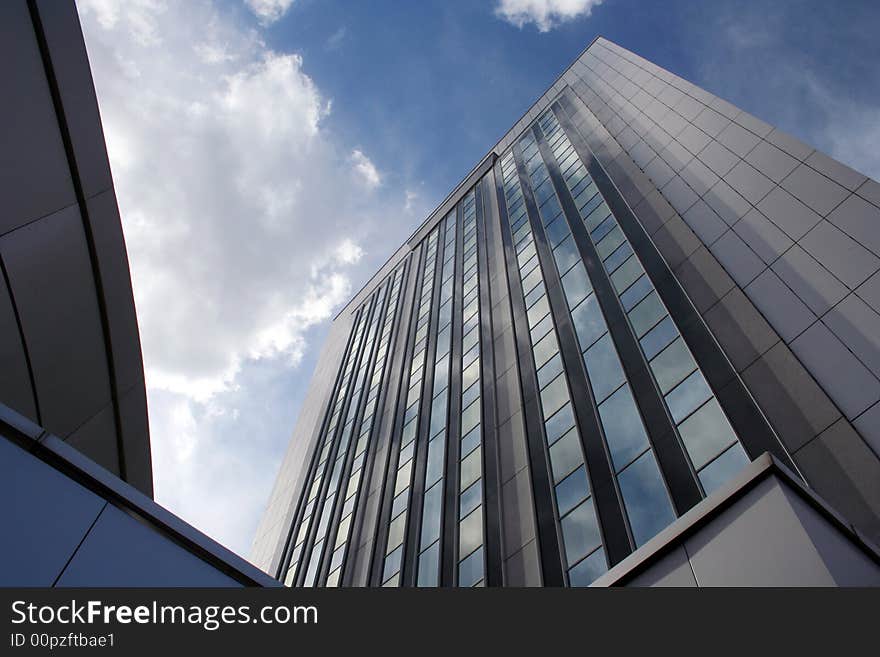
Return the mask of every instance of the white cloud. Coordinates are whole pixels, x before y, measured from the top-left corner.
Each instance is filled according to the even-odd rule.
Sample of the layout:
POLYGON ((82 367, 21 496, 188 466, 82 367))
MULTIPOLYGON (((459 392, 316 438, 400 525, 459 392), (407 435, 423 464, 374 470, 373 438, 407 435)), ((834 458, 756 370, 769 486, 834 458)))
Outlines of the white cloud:
POLYGON ((292 4, 294 0, 244 0, 248 6, 258 18, 262 24, 267 25, 278 20, 283 17, 292 4))
MULTIPOLYGON (((387 257, 387 232, 400 226, 399 195, 385 205, 380 194, 364 195, 356 180, 374 189, 382 182, 379 170, 364 151, 340 143, 324 126, 331 104, 304 70, 301 56, 269 50, 257 31, 238 27, 208 0, 169 3, 81 0, 78 4, 95 81, 129 255, 147 379, 157 501, 235 549, 246 549, 251 537, 239 535, 243 527, 254 527, 294 421, 287 411, 293 400, 279 400, 273 410, 260 405, 260 397, 279 394, 274 379, 255 378, 254 371, 294 372, 309 353, 308 332, 330 319, 369 270, 387 257), (238 409, 251 404, 255 414, 285 419, 278 427, 266 422, 275 439, 271 445, 239 430, 244 414, 228 412, 230 398, 238 409)), ((296 385, 311 374, 299 371, 296 385)))
POLYGON ((351 160, 354 166, 356 172, 364 184, 369 188, 373 188, 378 187, 381 183, 381 175, 372 161, 359 149, 354 149, 351 154, 351 160))
POLYGON ((589 16, 593 8, 601 4, 602 0, 498 0, 495 10, 496 15, 515 26, 521 28, 530 23, 534 23, 540 32, 547 32, 561 24, 578 18, 589 16))

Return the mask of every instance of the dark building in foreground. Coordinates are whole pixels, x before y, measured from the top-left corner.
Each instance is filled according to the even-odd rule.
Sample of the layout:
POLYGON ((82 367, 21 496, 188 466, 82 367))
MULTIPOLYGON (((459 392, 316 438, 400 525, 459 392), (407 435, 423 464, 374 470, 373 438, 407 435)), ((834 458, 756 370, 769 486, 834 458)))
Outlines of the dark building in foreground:
POLYGON ((880 184, 724 101, 601 37, 592 43, 335 318, 254 547, 253 560, 289 585, 352 586, 818 583, 878 583, 877 554, 872 545, 880 531, 880 184))
POLYGON ((5 88, 0 110, 0 447, 0 586, 272 586, 278 583, 177 518, 151 500, 153 490, 144 375, 127 256, 86 52, 74 2, 59 0, 5 0, 0 3, 0 72, 5 88))

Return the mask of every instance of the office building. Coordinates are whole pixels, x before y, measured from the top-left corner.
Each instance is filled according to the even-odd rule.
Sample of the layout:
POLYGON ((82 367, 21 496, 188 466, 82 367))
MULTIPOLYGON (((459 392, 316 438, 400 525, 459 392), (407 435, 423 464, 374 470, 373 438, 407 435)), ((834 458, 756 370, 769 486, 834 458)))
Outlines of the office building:
POLYGON ((291 586, 575 586, 630 583, 876 583, 880 513, 880 184, 729 103, 603 38, 597 38, 504 136, 334 319, 254 546, 253 561, 291 586))

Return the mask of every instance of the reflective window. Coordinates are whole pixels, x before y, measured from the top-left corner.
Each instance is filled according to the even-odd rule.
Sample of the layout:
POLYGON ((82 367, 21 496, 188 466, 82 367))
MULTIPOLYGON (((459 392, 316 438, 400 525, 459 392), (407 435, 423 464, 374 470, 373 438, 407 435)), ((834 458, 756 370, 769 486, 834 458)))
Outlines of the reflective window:
POLYGON ((574 563, 600 545, 601 541, 598 525, 593 505, 588 501, 577 507, 562 519, 561 523, 566 556, 569 564, 574 563))
POLYGON ((599 412, 615 468, 618 471, 625 466, 648 447, 648 441, 644 426, 628 385, 624 385, 603 403, 599 407, 599 412))
POLYGON ((730 480, 733 476, 737 474, 750 462, 740 443, 736 443, 702 469, 698 475, 707 495, 712 493, 730 480))
POLYGON ((556 486, 556 495, 558 511, 560 515, 564 515, 578 504, 589 496, 589 486, 584 467, 579 467, 556 486))

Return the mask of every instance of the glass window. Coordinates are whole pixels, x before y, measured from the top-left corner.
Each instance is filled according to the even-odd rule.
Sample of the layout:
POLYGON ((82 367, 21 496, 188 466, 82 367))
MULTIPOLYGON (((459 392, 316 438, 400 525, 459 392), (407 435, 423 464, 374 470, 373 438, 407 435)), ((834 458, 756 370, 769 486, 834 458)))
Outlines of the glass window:
POLYGON ((449 363, 448 356, 444 356, 437 364, 435 368, 435 374, 434 387, 435 395, 446 388, 448 384, 449 370, 449 363))
POLYGON ((462 395, 462 400, 461 402, 462 406, 467 407, 477 399, 480 395, 480 387, 479 383, 475 383, 468 388, 462 395))
POLYGON ((597 242, 604 238, 611 230, 617 226, 617 222, 615 218, 610 215, 602 221, 597 227, 590 232, 592 239, 597 242))
POLYGON ((537 374, 539 388, 543 388, 549 382, 559 375, 563 370, 563 365, 560 353, 556 353, 548 362, 541 367, 537 374))
POLYGON ((426 480, 425 485, 429 486, 442 477, 443 473, 443 468, 445 445, 445 441, 442 436, 430 441, 428 445, 426 480))
POLYGON ((553 318, 549 315, 547 315, 533 327, 531 331, 531 335, 533 344, 549 332, 553 327, 553 318))
POLYGON ((478 507, 461 521, 459 527, 459 555, 463 557, 468 555, 482 544, 482 507, 478 507))
POLYGON ((736 443, 726 451, 702 469, 698 474, 706 494, 709 495, 722 486, 745 467, 749 462, 748 457, 740 444, 736 443))
POLYGON ((555 414, 546 420, 545 427, 548 445, 552 445, 557 440, 567 431, 574 426, 575 422, 571 404, 568 403, 555 414))
POLYGON ((584 461, 578 433, 576 429, 572 429, 550 447, 550 460, 554 483, 561 481, 577 467, 583 464, 584 461))
POLYGON ((556 495, 558 510, 560 516, 564 515, 582 501, 589 495, 589 486, 585 469, 582 465, 569 475, 560 483, 556 487, 556 495))
POLYGON ((549 312, 549 304, 545 295, 528 310, 528 323, 530 327, 534 327, 538 321, 544 318, 549 312))
POLYGON ((389 580, 391 576, 395 574, 400 570, 400 566, 403 548, 403 546, 401 545, 385 557, 385 560, 383 576, 383 581, 389 580))
POLYGON ((577 306, 571 313, 573 323, 579 342, 581 351, 585 350, 607 331, 606 324, 595 295, 591 295, 577 306))
POLYGON ((421 532, 420 547, 423 549, 435 541, 440 538, 441 515, 443 495, 443 486, 442 482, 438 482, 425 493, 424 500, 424 509, 421 532))
POLYGON ((534 345, 533 351, 536 368, 540 369, 543 365, 559 351, 555 335, 551 332, 534 345))
POLYGON ((395 488, 395 494, 399 493, 409 485, 412 461, 411 460, 398 470, 395 488))
POLYGON ((625 242, 618 247, 614 252, 605 259, 604 264, 605 269, 609 274, 615 271, 617 267, 621 265, 632 253, 632 249, 628 242, 625 242))
POLYGON ((604 260, 623 243, 626 239, 619 225, 616 225, 606 236, 596 243, 596 249, 600 259, 604 260))
POLYGON ((607 571, 607 565, 603 550, 598 549, 569 570, 569 582, 571 587, 583 587, 588 586, 607 571))
POLYGON ((399 494, 395 497, 393 501, 391 517, 395 517, 399 515, 406 507, 408 498, 408 492, 404 492, 399 494))
POLYGON ((480 425, 479 424, 461 439, 461 458, 467 455, 480 444, 481 436, 481 429, 480 425))
POLYGON ((649 446, 644 426, 628 385, 624 385, 599 406, 599 412, 603 427, 616 471, 619 471, 649 446))
POLYGON ((475 426, 480 422, 480 404, 478 401, 473 403, 462 412, 461 421, 461 433, 466 434, 475 426))
POLYGON ((699 370, 693 373, 666 396, 667 405, 675 422, 679 423, 693 411, 699 407, 713 395, 699 370))
POLYGON ((540 393, 542 406, 545 418, 556 412, 559 408, 569 400, 569 395, 564 375, 560 375, 545 387, 540 393))
POLYGON ((602 200, 598 193, 584 208, 581 212, 582 216, 586 215, 585 222, 588 231, 592 231, 611 213, 607 206, 602 200), (596 207, 587 214, 586 213, 592 206, 596 207))
POLYGON ((461 461, 461 472, 460 489, 464 490, 481 477, 482 472, 481 453, 481 449, 477 448, 461 461))
POLYGON ((480 548, 474 552, 459 564, 459 586, 464 587, 470 587, 481 581, 483 577, 483 550, 481 546, 480 548))
POLYGON ((679 426, 679 432, 694 466, 698 470, 716 455, 736 441, 736 436, 728 421, 716 400, 712 398, 679 426))
POLYGON ((546 230, 546 237, 552 249, 562 242, 566 237, 570 235, 570 230, 567 221, 564 216, 560 216, 547 227, 546 230))
POLYGON ((566 299, 570 308, 574 308, 591 293, 592 287, 588 277, 584 265, 573 267, 566 275, 562 277, 562 284, 566 299))
POLYGON ((584 359, 596 402, 600 403, 624 382, 624 373, 611 338, 610 334, 606 333, 603 337, 594 344, 585 354, 584 359))
POLYGON ((403 543, 406 517, 404 514, 400 514, 389 526, 388 544, 387 542, 388 549, 392 549, 403 543))
POLYGON ((417 585, 420 587, 435 587, 439 585, 439 540, 420 555, 419 560, 417 585))
POLYGON ((476 382, 480 374, 478 361, 474 361, 471 365, 464 369, 462 373, 462 388, 465 389, 469 388, 472 384, 476 382))
POLYGON ((575 264, 581 261, 579 252, 572 236, 569 236, 558 245, 554 251, 554 256, 560 275, 564 275, 575 264))
POLYGON ((652 451, 648 451, 619 474, 618 480, 635 541, 639 547, 676 519, 652 451))
POLYGON ((668 316, 644 335, 640 341, 643 350, 647 359, 651 359, 664 348, 674 339, 678 336, 678 332, 670 316, 668 316))
POLYGON ((593 505, 591 500, 587 500, 562 519, 561 523, 567 561, 571 565, 600 545, 601 541, 598 525, 593 505))
POLYGON ((478 480, 464 491, 461 495, 460 500, 460 512, 459 517, 462 518, 466 516, 474 509, 482 503, 482 481, 478 480))
POLYGON ((697 367, 682 338, 678 338, 662 351, 651 361, 650 366, 662 393, 666 393, 681 381, 697 367))
POLYGON ((611 281, 615 289, 619 294, 631 286, 639 277, 643 275, 643 270, 641 264, 636 256, 632 254, 611 276, 611 281))
POLYGON ((667 313, 656 292, 652 292, 629 312, 630 321, 638 337, 642 337, 650 329, 660 321, 667 313))
POLYGON ((432 405, 430 424, 430 438, 441 432, 445 429, 447 413, 447 398, 448 392, 445 390, 433 400, 432 405))

